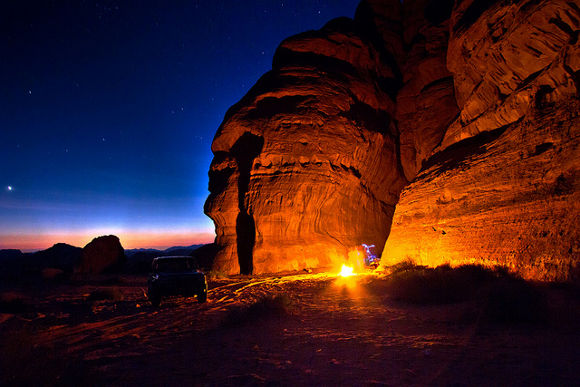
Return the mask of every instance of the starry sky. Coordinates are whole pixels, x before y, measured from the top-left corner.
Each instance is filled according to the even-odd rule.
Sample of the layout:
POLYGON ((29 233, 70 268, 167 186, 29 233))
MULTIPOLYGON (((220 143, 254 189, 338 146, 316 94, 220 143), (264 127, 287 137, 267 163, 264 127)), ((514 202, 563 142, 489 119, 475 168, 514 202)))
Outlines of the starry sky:
POLYGON ((212 156, 210 148, 212 139, 228 108, 239 100, 262 74, 269 70, 275 49, 284 38, 309 29, 318 29, 333 17, 354 15, 358 0, 298 0, 294 1, 206 0, 124 0, 120 1, 106 0, 0 1, 0 185, 0 248, 41 249, 58 242, 82 246, 98 235, 117 234, 125 248, 170 246, 212 242, 214 238, 213 222, 203 214, 203 204, 207 196, 208 171, 212 156))

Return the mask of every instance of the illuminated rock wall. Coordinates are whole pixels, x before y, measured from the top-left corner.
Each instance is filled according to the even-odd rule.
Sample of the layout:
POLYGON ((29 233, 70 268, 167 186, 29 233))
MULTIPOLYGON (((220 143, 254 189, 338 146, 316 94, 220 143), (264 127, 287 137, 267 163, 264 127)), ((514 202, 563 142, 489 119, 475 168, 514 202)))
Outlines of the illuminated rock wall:
POLYGON ((403 41, 407 51, 402 65, 403 85, 397 94, 396 107, 396 118, 400 135, 400 148, 402 164, 406 177, 410 182, 420 169, 424 160, 431 155, 432 151, 441 141, 449 124, 456 118, 459 112, 455 99, 452 74, 448 70, 446 66, 447 45, 449 38, 449 18, 453 2, 442 0, 437 1, 417 0, 405 2, 403 41))
POLYGON ((339 17, 318 31, 310 31, 284 40, 275 54, 272 70, 263 76, 241 101, 229 109, 211 147, 215 156, 210 169, 210 195, 204 208, 216 225, 218 251, 213 269, 228 273, 258 273, 332 266, 364 243, 384 246, 383 261, 387 265, 408 258, 426 264, 475 262, 506 265, 531 278, 568 279, 578 259, 577 195, 579 50, 578 41, 579 10, 575 2, 557 0, 506 2, 478 0, 405 0, 363 0, 353 20, 339 17))
POLYGON ((578 95, 580 63, 578 40, 580 13, 576 3, 564 1, 523 1, 512 4, 474 0, 461 2, 452 13, 447 66, 453 74, 457 102, 462 112, 447 130, 441 143, 417 177, 403 191, 395 213, 391 232, 383 252, 383 264, 392 264, 408 258, 422 264, 435 265, 447 262, 454 264, 469 262, 505 265, 528 278, 555 280, 573 279, 577 276, 580 251, 578 182, 580 130, 578 95))
MULTIPOLYGON (((214 264, 214 270, 230 273, 258 273, 330 266, 346 257, 349 251, 365 243, 383 246, 388 234, 392 215, 400 190, 406 184, 398 158, 398 132, 393 119, 395 112, 395 97, 400 81, 399 69, 374 28, 367 28, 372 22, 363 19, 373 12, 363 12, 356 21, 346 18, 333 20, 320 30, 307 32, 285 40, 275 54, 272 71, 264 75, 242 100, 228 112, 213 141, 212 150, 215 156, 210 169, 210 192, 205 211, 216 222, 217 242, 220 248, 214 264)), ((394 12, 390 27, 400 28, 400 3, 392 1, 394 12)))

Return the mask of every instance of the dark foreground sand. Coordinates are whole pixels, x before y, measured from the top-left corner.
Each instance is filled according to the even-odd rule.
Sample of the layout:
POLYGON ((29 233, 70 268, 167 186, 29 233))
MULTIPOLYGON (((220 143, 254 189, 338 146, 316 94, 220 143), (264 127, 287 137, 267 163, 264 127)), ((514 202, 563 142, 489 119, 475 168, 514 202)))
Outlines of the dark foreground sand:
POLYGON ((579 303, 575 293, 562 288, 545 288, 548 309, 546 318, 534 323, 499 323, 485 320, 475 301, 438 305, 417 305, 394 300, 387 290, 385 278, 367 275, 346 280, 323 274, 297 274, 280 277, 234 278, 211 281, 208 303, 199 305, 194 299, 172 298, 155 310, 145 299, 145 277, 125 276, 74 283, 51 284, 35 287, 4 289, 0 327, 2 372, 0 382, 6 385, 38 384, 87 385, 453 385, 579 385, 578 368, 580 358, 579 303))

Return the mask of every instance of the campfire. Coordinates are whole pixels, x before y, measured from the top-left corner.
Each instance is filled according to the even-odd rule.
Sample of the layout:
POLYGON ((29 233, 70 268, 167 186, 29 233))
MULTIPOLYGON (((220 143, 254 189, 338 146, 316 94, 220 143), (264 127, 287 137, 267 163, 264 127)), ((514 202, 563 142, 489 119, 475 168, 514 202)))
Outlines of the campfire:
POLYGON ((340 273, 339 271, 339 276, 344 277, 349 277, 355 275, 354 270, 354 268, 345 264, 343 264, 340 273))
POLYGON ((341 268, 337 275, 341 277, 345 278, 369 272, 376 269, 379 265, 381 259, 374 253, 375 246, 373 245, 362 244, 361 247, 355 248, 350 250, 347 257, 337 257, 342 263, 341 268))

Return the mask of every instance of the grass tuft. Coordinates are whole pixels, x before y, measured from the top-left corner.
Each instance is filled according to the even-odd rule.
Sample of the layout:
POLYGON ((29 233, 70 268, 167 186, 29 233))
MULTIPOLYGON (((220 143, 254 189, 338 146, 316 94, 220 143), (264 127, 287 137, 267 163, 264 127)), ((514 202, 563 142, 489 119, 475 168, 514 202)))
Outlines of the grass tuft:
POLYGON ((454 269, 447 265, 440 266, 434 269, 421 266, 414 266, 406 265, 404 269, 400 268, 392 273, 389 279, 388 291, 397 300, 418 304, 444 304, 464 301, 473 298, 482 285, 490 281, 495 277, 495 273, 488 269, 474 265, 465 265, 454 269))
POLYGON ((494 323, 541 323, 547 320, 548 309, 546 304, 545 297, 540 286, 517 277, 503 268, 491 269, 476 265, 465 265, 453 268, 448 265, 444 265, 434 268, 429 268, 422 266, 414 266, 408 263, 395 269, 388 278, 386 290, 391 297, 398 301, 414 304, 427 305, 437 305, 471 301, 475 302, 479 311, 479 315, 483 320, 494 323))

